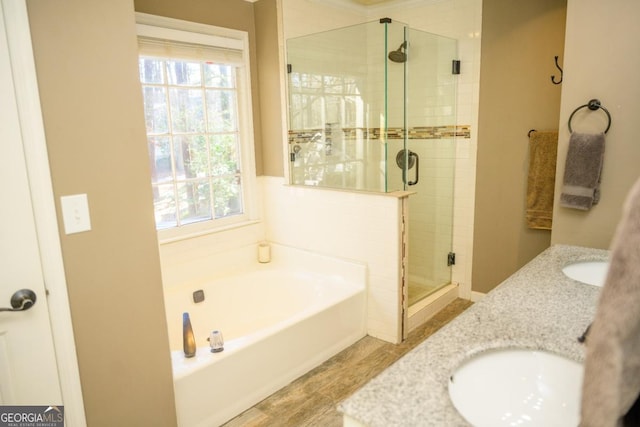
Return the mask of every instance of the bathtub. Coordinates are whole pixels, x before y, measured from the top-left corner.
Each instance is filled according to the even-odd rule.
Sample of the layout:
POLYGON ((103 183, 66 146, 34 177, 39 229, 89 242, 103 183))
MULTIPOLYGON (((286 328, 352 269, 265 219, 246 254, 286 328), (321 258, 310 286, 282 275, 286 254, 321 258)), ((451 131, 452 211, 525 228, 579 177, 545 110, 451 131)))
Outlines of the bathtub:
POLYGON ((364 265, 276 245, 271 245, 272 262, 260 265, 256 260, 257 247, 243 248, 247 262, 241 268, 237 263, 242 254, 224 254, 234 260, 236 273, 202 278, 165 290, 165 304, 171 349, 176 407, 179 427, 217 426, 234 417, 366 335, 366 269, 364 265), (186 359, 182 350, 182 312, 189 312, 197 346, 196 357, 186 359), (224 352, 211 353, 207 338, 212 330, 220 330, 224 338, 224 352), (195 290, 204 290, 205 300, 199 303, 192 302, 195 290))

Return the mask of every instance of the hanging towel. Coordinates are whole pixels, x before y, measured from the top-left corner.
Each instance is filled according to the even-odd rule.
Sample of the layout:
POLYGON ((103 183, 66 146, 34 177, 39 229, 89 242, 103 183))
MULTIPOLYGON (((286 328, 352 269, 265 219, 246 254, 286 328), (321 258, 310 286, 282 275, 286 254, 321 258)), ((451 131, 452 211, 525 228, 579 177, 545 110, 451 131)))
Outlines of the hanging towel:
POLYGON ((527 193, 526 216, 527 225, 529 228, 551 230, 553 209, 558 135, 558 131, 535 131, 530 134, 529 143, 529 163, 527 193))
POLYGON ((640 179, 632 189, 625 203, 622 219, 617 228, 613 242, 609 271, 600 295, 596 315, 588 334, 582 395, 581 416, 581 427, 610 427, 639 424, 622 421, 640 394, 640 179))
POLYGON ((571 132, 565 167, 563 187, 560 202, 560 206, 582 210, 588 210, 600 200, 600 184, 605 142, 604 133, 594 134, 586 134, 571 132))

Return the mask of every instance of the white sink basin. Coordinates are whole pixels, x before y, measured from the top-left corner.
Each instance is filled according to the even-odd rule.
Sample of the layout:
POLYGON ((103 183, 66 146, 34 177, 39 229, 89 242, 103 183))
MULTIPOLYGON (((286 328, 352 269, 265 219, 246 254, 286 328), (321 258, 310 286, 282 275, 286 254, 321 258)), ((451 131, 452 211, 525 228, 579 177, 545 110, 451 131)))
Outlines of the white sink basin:
POLYGON ((462 364, 449 379, 449 394, 454 406, 467 421, 476 427, 521 426, 577 426, 579 422, 581 388, 583 369, 581 364, 566 358, 547 352, 522 349, 499 349, 481 353, 462 364))
POLYGON ((580 282, 597 286, 603 286, 605 281, 609 266, 609 261, 585 261, 583 262, 578 262, 566 265, 562 270, 564 274, 570 278, 580 282))

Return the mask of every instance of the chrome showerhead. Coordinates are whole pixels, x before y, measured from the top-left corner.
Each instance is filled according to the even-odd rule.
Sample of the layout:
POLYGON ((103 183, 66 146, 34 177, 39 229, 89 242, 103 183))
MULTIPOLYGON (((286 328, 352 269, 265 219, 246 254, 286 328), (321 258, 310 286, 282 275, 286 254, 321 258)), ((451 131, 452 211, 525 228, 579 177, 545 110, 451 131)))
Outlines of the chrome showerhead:
POLYGON ((407 47, 407 41, 404 41, 399 47, 398 49, 393 51, 389 52, 388 56, 389 60, 394 61, 392 62, 402 63, 406 62, 407 58, 407 57, 406 53, 402 51, 407 47))

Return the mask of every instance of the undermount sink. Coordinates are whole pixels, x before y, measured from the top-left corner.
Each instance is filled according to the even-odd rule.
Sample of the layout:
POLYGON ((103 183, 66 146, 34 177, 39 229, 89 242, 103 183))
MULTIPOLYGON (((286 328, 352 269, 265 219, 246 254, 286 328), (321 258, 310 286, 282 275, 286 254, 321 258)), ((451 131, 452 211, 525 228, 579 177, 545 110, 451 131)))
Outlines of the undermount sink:
POLYGON ((505 348, 481 353, 473 357, 461 365, 449 379, 449 395, 455 408, 468 422, 477 427, 491 427, 520 425, 537 426, 577 426, 579 422, 581 388, 583 369, 581 363, 544 351, 505 348))
POLYGON ((580 282, 597 286, 603 286, 605 281, 609 266, 609 261, 584 261, 582 262, 578 262, 566 265, 562 270, 565 275, 570 278, 580 282))

